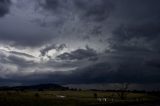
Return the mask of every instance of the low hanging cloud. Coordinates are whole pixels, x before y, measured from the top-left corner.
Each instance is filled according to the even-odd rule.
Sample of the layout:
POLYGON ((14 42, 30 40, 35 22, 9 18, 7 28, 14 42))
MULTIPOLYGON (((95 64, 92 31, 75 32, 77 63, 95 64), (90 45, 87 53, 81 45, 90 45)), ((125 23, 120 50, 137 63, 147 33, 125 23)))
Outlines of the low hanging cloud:
POLYGON ((10 82, 31 83, 52 82, 69 84, 72 83, 76 84, 89 83, 114 83, 118 82, 141 83, 160 83, 159 75, 160 76, 159 68, 160 58, 160 42, 160 17, 159 13, 160 9, 160 0, 130 0, 132 1, 124 0, 62 0, 25 0, 21 1, 15 0, 1 0, 0 3, 0 75, 0 82, 10 82), (7 50, 2 52, 1 49, 7 50), (46 56, 51 57, 46 59, 46 56), (3 16, 7 15, 7 17, 3 16))
MULTIPOLYGON (((0 52, 1 57, 0 60, 2 64, 11 65, 11 66, 20 67, 18 68, 23 67, 25 68, 30 66, 31 68, 33 64, 34 66, 34 59, 35 57, 28 54, 19 52, 11 51, 2 51, 4 52, 0 52)), ((4 66, 5 68, 5 65, 4 66)))
POLYGON ((96 51, 91 48, 87 47, 86 49, 78 49, 69 53, 64 53, 56 57, 59 59, 66 60, 77 60, 88 59, 94 57, 98 56, 97 55, 96 51))
MULTIPOLYGON (((23 83, 28 83, 31 81, 38 83, 45 82, 53 82, 63 84, 74 84, 101 83, 120 83, 124 82, 133 83, 158 83, 160 80, 158 76, 160 75, 159 70, 158 72, 159 68, 154 66, 158 63, 152 63, 152 65, 150 65, 152 60, 148 59, 147 57, 153 58, 155 57, 148 54, 137 57, 132 57, 129 55, 124 55, 116 53, 112 53, 107 56, 100 56, 98 61, 85 67, 81 68, 80 67, 74 70, 63 72, 58 71, 45 73, 36 73, 25 76, 31 78, 29 79, 24 79, 20 77, 20 76, 15 79, 23 83), (123 59, 123 60, 121 59, 122 57, 123 59), (143 65, 142 63, 143 61, 143 65)), ((85 64, 88 62, 86 61, 87 62, 83 64, 85 64)))
POLYGON ((31 58, 36 58, 34 56, 29 54, 20 52, 14 51, 10 51, 11 54, 20 55, 18 56, 23 56, 31 58))

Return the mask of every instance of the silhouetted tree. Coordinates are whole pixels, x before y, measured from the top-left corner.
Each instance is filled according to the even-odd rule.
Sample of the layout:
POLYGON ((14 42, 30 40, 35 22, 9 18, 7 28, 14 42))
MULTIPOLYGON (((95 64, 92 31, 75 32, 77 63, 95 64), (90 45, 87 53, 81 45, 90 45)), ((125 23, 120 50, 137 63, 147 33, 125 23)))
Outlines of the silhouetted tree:
POLYGON ((97 98, 98 97, 96 92, 95 94, 94 92, 94 98, 97 98))
POLYGON ((35 97, 39 97, 40 96, 39 93, 35 93, 35 97))
POLYGON ((118 97, 123 100, 127 98, 128 92, 127 92, 129 85, 129 83, 121 83, 120 86, 119 91, 117 93, 118 97))

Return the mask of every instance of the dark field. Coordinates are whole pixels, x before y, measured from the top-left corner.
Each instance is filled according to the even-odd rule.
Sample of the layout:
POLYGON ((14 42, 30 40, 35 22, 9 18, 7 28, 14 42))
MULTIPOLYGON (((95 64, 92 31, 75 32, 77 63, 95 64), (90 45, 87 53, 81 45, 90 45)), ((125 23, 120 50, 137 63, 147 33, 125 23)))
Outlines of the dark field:
POLYGON ((0 91, 0 106, 122 106, 120 105, 125 106, 144 106, 160 106, 158 102, 159 100, 158 96, 155 96, 151 94, 145 93, 127 93, 127 96, 124 100, 120 99, 117 92, 113 92, 95 91, 0 91))

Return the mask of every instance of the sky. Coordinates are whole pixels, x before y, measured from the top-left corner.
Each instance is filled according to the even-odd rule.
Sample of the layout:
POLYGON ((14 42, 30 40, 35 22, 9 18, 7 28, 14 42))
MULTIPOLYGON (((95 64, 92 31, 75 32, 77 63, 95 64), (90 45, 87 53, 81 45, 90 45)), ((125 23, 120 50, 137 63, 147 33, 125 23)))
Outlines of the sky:
POLYGON ((123 83, 150 84, 160 84, 160 5, 160 0, 0 0, 0 85, 8 85, 29 84, 44 83, 73 84, 78 84, 123 83))

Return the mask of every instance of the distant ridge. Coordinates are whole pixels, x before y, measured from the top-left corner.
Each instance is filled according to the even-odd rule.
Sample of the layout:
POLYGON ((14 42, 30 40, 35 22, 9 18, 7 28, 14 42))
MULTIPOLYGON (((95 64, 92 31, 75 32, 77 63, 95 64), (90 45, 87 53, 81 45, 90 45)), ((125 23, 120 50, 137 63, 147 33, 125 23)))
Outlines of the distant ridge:
POLYGON ((47 84, 43 84, 33 85, 25 86, 21 86, 7 87, 9 86, 0 87, 0 90, 37 90, 41 91, 46 90, 68 90, 68 87, 64 87, 60 85, 56 84, 52 84, 51 83, 47 84))

